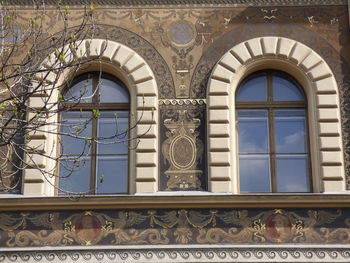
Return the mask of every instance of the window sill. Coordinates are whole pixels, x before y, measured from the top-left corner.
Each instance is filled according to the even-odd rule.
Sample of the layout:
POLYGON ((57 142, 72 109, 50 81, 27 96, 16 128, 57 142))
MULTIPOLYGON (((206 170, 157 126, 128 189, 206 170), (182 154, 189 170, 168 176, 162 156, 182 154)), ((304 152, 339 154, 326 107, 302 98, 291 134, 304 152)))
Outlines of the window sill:
POLYGON ((35 210, 74 210, 111 209, 164 209, 171 208, 171 209, 182 208, 244 208, 333 208, 350 207, 350 192, 341 193, 313 194, 275 194, 253 195, 211 194, 196 193, 186 194, 182 192, 177 194, 169 194, 161 193, 153 194, 113 196, 89 196, 83 197, 73 200, 67 197, 47 197, 12 195, 0 196, 0 211, 17 211, 24 210, 28 211, 35 210))

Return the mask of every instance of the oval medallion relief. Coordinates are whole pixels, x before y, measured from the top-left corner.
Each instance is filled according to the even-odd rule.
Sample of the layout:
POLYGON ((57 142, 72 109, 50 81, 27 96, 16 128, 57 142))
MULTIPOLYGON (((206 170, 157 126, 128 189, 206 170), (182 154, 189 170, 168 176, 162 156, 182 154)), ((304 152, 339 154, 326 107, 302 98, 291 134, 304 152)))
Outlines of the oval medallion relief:
POLYGON ((188 136, 177 136, 173 141, 170 146, 170 153, 169 151, 171 161, 174 166, 179 169, 188 169, 192 167, 195 162, 196 158, 196 147, 192 139, 188 136))

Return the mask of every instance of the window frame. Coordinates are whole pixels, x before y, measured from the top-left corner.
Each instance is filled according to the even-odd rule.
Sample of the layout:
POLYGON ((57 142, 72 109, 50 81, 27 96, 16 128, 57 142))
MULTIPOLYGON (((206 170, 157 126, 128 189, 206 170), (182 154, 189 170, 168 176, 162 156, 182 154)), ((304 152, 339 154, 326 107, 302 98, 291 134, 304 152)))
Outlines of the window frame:
MULTIPOLYGON (((303 88, 293 77, 286 73, 278 70, 270 69, 266 69, 255 72, 249 75, 240 82, 235 91, 236 97, 235 104, 236 134, 236 140, 237 150, 236 157, 238 182, 240 180, 239 155, 238 130, 238 110, 267 110, 268 130, 268 141, 269 151, 267 154, 269 157, 269 169, 270 191, 265 193, 299 193, 297 192, 280 192, 276 189, 278 185, 277 181, 278 175, 277 176, 276 145, 275 146, 276 131, 274 125, 274 116, 273 111, 276 110, 300 109, 305 110, 305 126, 307 149, 307 166, 308 184, 309 192, 299 192, 302 193, 312 193, 313 191, 311 156, 310 139, 308 112, 308 100, 303 88), (261 76, 265 76, 267 81, 266 86, 266 101, 237 101, 237 95, 244 84, 251 80, 261 76), (304 99, 303 101, 273 101, 273 83, 272 78, 275 76, 282 78, 293 83, 302 94, 304 99)), ((260 193, 258 192, 244 192, 240 191, 240 184, 238 184, 239 192, 243 194, 250 193, 260 193)))
MULTIPOLYGON (((70 85, 62 90, 63 95, 76 84, 87 79, 92 79, 92 101, 88 103, 83 102, 75 103, 60 103, 59 108, 60 108, 59 112, 78 112, 76 111, 88 112, 93 110, 104 111, 126 111, 130 113, 131 109, 131 98, 130 93, 126 85, 122 81, 110 74, 105 72, 92 71, 81 74, 74 78, 70 85), (99 93, 97 89, 100 79, 108 79, 122 86, 128 95, 128 103, 99 103, 99 93)), ((108 195, 129 194, 130 190, 130 149, 128 152, 128 164, 126 192, 104 193, 96 193, 97 165, 97 160, 98 154, 96 141, 92 140, 89 157, 91 161, 90 165, 89 184, 89 195, 108 195)), ((91 137, 95 139, 97 137, 98 129, 98 118, 93 116, 91 123, 91 137)), ((56 194, 60 196, 68 195, 66 193, 62 193, 58 190, 56 194)), ((128 115, 128 126, 130 130, 130 114, 128 115)), ((60 177, 56 181, 56 185, 59 186, 60 177)), ((131 138, 129 133, 127 139, 131 138)))

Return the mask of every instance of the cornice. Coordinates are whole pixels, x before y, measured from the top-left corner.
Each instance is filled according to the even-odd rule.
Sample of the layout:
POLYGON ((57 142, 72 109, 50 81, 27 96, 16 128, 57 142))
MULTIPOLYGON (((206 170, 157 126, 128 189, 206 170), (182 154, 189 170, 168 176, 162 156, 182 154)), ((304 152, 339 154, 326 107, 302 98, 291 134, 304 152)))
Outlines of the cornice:
MULTIPOLYGON (((235 7, 264 6, 318 6, 322 5, 326 6, 333 5, 347 5, 347 0, 95 0, 92 2, 96 5, 117 5, 118 7, 145 6, 154 6, 152 7, 160 6, 179 5, 184 6, 195 5, 204 6, 208 6, 227 5, 235 7)), ((63 5, 82 5, 87 4, 91 2, 90 0, 63 0, 63 5)), ((32 5, 33 0, 10 0, 11 5, 32 5)), ((47 5, 54 4, 58 1, 56 0, 46 0, 45 2, 47 5)))
POLYGON ((211 208, 209 209, 220 208, 350 208, 350 195, 336 194, 331 194, 282 195, 278 194, 268 195, 225 195, 186 193, 175 193, 173 194, 139 195, 121 196, 90 196, 77 198, 59 197, 6 197, 0 198, 0 211, 39 211, 48 210, 52 211, 65 210, 117 209, 162 209, 211 208))

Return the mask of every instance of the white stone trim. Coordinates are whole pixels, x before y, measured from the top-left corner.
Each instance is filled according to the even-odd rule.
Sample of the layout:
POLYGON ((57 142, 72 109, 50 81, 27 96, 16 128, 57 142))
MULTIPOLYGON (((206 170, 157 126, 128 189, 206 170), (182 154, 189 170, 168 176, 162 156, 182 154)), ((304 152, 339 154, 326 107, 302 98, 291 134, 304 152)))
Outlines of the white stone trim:
POLYGON ((214 156, 219 152, 222 160, 231 160, 230 162, 210 163, 209 184, 211 191, 239 193, 239 181, 237 167, 237 151, 235 121, 235 91, 242 79, 257 70, 266 69, 276 69, 284 71, 296 78, 304 88, 308 101, 309 130, 313 185, 314 192, 324 192, 345 191, 345 184, 343 151, 340 118, 339 95, 338 87, 332 71, 324 59, 309 47, 297 41, 291 39, 278 37, 262 37, 249 40, 236 45, 219 60, 212 73, 208 83, 208 129, 209 157, 214 156), (228 169, 231 171, 232 177, 223 177, 221 172, 228 169), (228 150, 228 140, 231 144, 228 150))
MULTIPOLYGON (((93 39, 91 40, 83 40, 79 45, 79 49, 75 53, 75 59, 81 60, 99 57, 98 61, 92 62, 90 66, 103 65, 102 71, 106 68, 108 72, 120 78, 128 87, 131 99, 131 111, 135 113, 138 124, 131 137, 139 137, 139 143, 131 142, 135 144, 136 149, 131 151, 129 156, 130 170, 130 193, 143 193, 156 192, 158 188, 158 90, 154 75, 150 67, 144 59, 133 50, 122 44, 113 41, 100 39, 93 39)), ((25 170, 23 190, 24 195, 45 195, 50 196, 54 195, 54 188, 51 184, 55 183, 53 178, 45 178, 34 169, 25 170), (35 176, 36 180, 31 180, 35 176)), ((34 137, 29 143, 39 147, 46 153, 51 152, 56 152, 55 146, 51 143, 57 139, 55 135, 50 134, 43 132, 44 138, 34 137)), ((29 107, 40 107, 44 100, 51 100, 58 97, 58 90, 57 93, 49 97, 34 97, 29 100, 29 107)), ((39 162, 48 169, 52 169, 56 164, 45 157, 39 162)), ((43 66, 50 67, 52 63, 49 59, 43 62, 43 66)), ((63 75, 71 78, 68 68, 63 75)), ((73 59, 73 55, 68 52, 67 58, 73 59)), ((59 82, 63 83, 64 79, 61 75, 59 82)), ((46 126, 45 129, 47 131, 53 127, 46 126)), ((55 79, 56 77, 53 73, 50 79, 55 79)))
POLYGON ((349 245, 298 245, 292 244, 290 245, 192 245, 182 246, 178 245, 168 246, 146 246, 104 246, 66 247, 11 249, 1 249, 0 258, 0 262, 50 262, 54 263, 65 262, 74 262, 78 263, 89 262, 102 262, 106 263, 123 262, 156 262, 160 263, 167 262, 273 262, 277 263, 294 262, 294 263, 301 262, 349 262, 350 258, 349 245))

